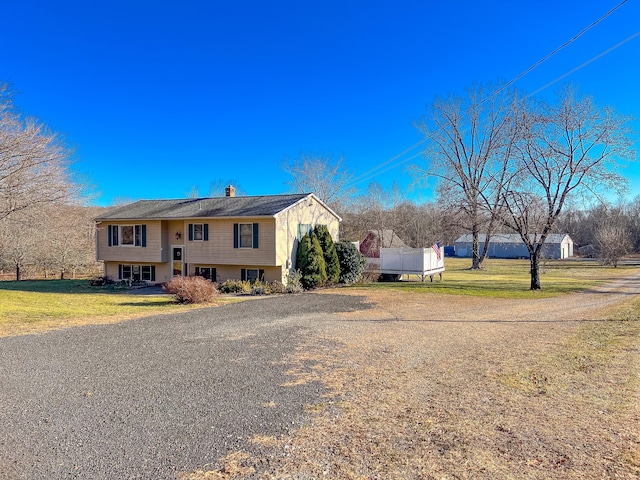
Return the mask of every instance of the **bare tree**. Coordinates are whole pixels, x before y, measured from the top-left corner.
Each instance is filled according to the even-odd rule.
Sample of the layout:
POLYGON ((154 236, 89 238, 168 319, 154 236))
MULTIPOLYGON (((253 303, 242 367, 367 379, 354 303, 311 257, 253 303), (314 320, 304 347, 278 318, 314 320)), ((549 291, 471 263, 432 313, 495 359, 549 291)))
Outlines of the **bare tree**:
POLYGON ((62 280, 70 273, 73 277, 79 269, 85 269, 95 265, 95 225, 93 219, 98 214, 95 208, 71 206, 52 206, 42 210, 41 214, 44 218, 40 224, 40 235, 41 239, 38 243, 38 253, 36 262, 38 267, 57 272, 62 280))
POLYGON ((540 289, 539 263, 545 242, 569 197, 585 190, 593 194, 603 190, 618 190, 626 183, 616 172, 619 161, 633 159, 634 153, 631 148, 629 118, 617 115, 609 108, 597 108, 591 98, 578 96, 574 89, 569 86, 561 90, 555 103, 528 104, 522 108, 519 120, 523 131, 517 146, 515 159, 518 166, 519 177, 502 196, 508 212, 505 222, 520 235, 530 254, 531 290, 540 289))
POLYGON ((190 191, 185 192, 185 197, 188 198, 199 198, 200 196, 198 188, 194 185, 192 185, 189 190, 190 191))
POLYGON ((27 210, 22 210, 9 213, 0 221, 0 261, 4 267, 13 269, 15 273, 15 280, 20 281, 27 269, 34 266, 36 261, 35 253, 38 242, 38 237, 41 231, 31 217, 27 214, 27 210))
POLYGON ((630 231, 633 248, 633 251, 640 252, 640 196, 635 196, 628 204, 625 209, 627 220, 629 224, 630 231))
POLYGON ((503 190, 507 188, 513 176, 510 159, 517 136, 515 117, 517 98, 514 92, 488 87, 476 86, 467 90, 465 98, 452 96, 448 98, 436 99, 432 105, 430 114, 424 118, 417 127, 429 140, 425 153, 428 163, 426 168, 414 168, 414 175, 419 179, 435 177, 439 183, 440 191, 448 193, 440 199, 448 201, 448 205, 456 205, 462 214, 460 218, 464 226, 472 233, 472 269, 480 269, 486 256, 491 235, 501 223, 503 190), (480 251, 479 238, 482 229, 486 235, 484 248, 480 251))
POLYGON ((289 183, 290 188, 295 191, 303 193, 313 193, 325 203, 331 206, 341 203, 345 203, 356 190, 350 184, 354 176, 345 168, 343 156, 336 159, 330 155, 314 154, 303 154, 296 159, 290 160, 285 158, 281 169, 292 177, 289 183))
POLYGON ((625 224, 618 222, 611 222, 602 226, 596 231, 595 238, 595 246, 600 262, 604 265, 612 265, 616 268, 621 258, 631 252, 633 246, 630 235, 629 229, 625 224))
POLYGON ((225 195, 225 190, 227 186, 233 186, 235 189, 235 195, 240 196, 247 195, 240 185, 240 183, 233 179, 229 179, 225 180, 221 179, 217 179, 212 181, 211 182, 209 188, 209 196, 214 197, 219 197, 225 195))
POLYGON ((16 113, 11 101, 11 96, 8 85, 0 85, 0 221, 12 213, 24 209, 41 205, 66 202, 78 193, 78 186, 70 179, 69 168, 70 153, 57 136, 49 131, 44 125, 31 118, 24 118, 16 113))

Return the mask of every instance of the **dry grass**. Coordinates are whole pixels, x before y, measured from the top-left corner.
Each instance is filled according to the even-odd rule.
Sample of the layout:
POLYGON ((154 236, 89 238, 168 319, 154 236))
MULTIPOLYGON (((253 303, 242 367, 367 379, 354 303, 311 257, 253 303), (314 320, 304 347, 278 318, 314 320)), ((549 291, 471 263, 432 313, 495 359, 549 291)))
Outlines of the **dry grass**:
POLYGON ((353 294, 365 294, 379 307, 372 311, 347 313, 324 327, 291 355, 290 385, 319 380, 327 387, 327 393, 317 405, 309 406, 310 423, 280 440, 271 439, 265 454, 269 466, 260 458, 243 457, 242 467, 249 470, 217 478, 315 479, 320 478, 371 479, 573 479, 636 478, 640 477, 640 437, 639 372, 640 304, 635 297, 613 310, 602 294, 578 295, 552 299, 518 300, 433 296, 430 303, 414 293, 392 290, 349 290, 353 294))
MULTIPOLYGON (((87 280, 46 280, 44 281, 0 282, 0 337, 5 336, 38 333, 56 329, 92 324, 101 324, 114 323, 146 316, 180 312, 203 307, 196 305, 177 305, 170 295, 143 295, 105 289, 90 287, 87 280)), ((238 297, 230 297, 216 296, 216 305, 243 300, 238 297)))

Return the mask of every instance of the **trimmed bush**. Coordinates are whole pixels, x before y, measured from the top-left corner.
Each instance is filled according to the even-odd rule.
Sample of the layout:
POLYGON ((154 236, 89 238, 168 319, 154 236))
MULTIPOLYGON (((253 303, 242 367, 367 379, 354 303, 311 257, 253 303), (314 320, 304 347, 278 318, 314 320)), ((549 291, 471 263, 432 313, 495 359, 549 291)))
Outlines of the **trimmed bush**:
POLYGON ((313 233, 310 235, 306 234, 301 240, 298 247, 296 267, 301 271, 302 275, 301 282, 304 288, 308 290, 323 285, 327 279, 324 257, 317 237, 313 233))
POLYGON ((314 229, 314 233, 320 244, 324 256, 327 279, 327 283, 334 284, 340 280, 340 264, 332 237, 326 225, 317 225, 314 229))
POLYGON ((283 283, 277 280, 272 281, 267 284, 268 289, 271 294, 282 294, 287 293, 287 289, 283 283))
POLYGON ((299 293, 303 291, 302 280, 302 274, 299 269, 295 271, 290 272, 287 278, 286 293, 299 293))
POLYGON ((336 252, 339 260, 341 273, 340 276, 340 282, 347 284, 358 282, 361 278, 365 268, 365 258, 353 243, 346 241, 342 241, 335 244, 336 252))
POLYGON ((233 280, 230 279, 220 284, 218 288, 221 293, 228 294, 236 293, 240 294, 244 293, 246 294, 251 293, 252 287, 251 283, 249 281, 233 280))
POLYGON ((165 292, 174 296, 176 302, 184 304, 196 304, 212 302, 219 293, 214 283, 200 276, 195 276, 191 277, 176 277, 162 287, 165 292))
POLYGON ((113 279, 109 276, 99 276, 101 277, 94 278, 90 281, 90 285, 93 286, 101 286, 110 285, 115 283, 113 279))

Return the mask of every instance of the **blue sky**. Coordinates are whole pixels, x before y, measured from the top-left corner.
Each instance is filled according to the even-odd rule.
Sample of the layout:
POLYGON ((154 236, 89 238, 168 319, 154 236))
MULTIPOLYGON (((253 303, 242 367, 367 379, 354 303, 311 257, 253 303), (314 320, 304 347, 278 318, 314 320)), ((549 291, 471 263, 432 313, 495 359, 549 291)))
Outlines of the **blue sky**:
MULTIPOLYGON (((394 166, 375 177, 366 174, 421 140, 412 122, 419 120, 434 97, 460 92, 471 84, 512 79, 614 7, 621 0, 516 2, 512 1, 318 1, 226 2, 195 0, 169 1, 58 1, 4 0, 0 25, 0 80, 11 82, 18 93, 16 102, 24 113, 37 117, 64 136, 76 153, 75 171, 91 181, 99 195, 93 203, 109 206, 115 199, 184 198, 194 186, 205 196, 212 181, 234 180, 247 195, 285 193, 288 177, 279 167, 285 157, 296 158, 302 151, 344 156, 346 166, 362 181, 355 186, 364 189, 370 180, 409 188, 410 177, 405 168, 419 150, 413 150, 381 170, 394 166)), ((640 30, 640 1, 630 0, 610 16, 514 85, 531 93, 625 40, 629 41, 567 77, 600 104, 613 106, 621 113, 640 117, 640 36, 627 40, 640 30)), ((623 173, 632 181, 632 194, 640 194, 640 168, 634 165, 623 173)), ((412 190, 412 199, 429 199, 429 191, 412 190)), ((551 95, 559 83, 541 93, 551 95)))

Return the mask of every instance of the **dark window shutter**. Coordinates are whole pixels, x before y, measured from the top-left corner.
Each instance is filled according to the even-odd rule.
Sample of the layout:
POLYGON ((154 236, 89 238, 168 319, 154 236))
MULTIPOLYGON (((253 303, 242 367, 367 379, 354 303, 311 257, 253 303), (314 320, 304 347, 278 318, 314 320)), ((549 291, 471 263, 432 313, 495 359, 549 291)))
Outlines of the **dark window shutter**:
POLYGON ((241 269, 241 281, 246 281, 246 269, 242 268, 244 269, 241 269))
POLYGON ((121 264, 119 264, 118 267, 118 279, 122 279, 123 271, 122 273, 123 267, 122 269, 123 265, 121 264))
POLYGON ((253 223, 253 248, 257 248, 259 247, 258 238, 259 229, 258 228, 258 223, 253 223))
POLYGON ((146 247, 146 224, 142 224, 141 227, 141 245, 142 247, 146 247))
POLYGON ((264 271, 265 273, 264 269, 261 269, 260 268, 259 273, 258 277, 260 281, 264 282, 264 271))
POLYGON ((203 237, 204 241, 208 241, 209 225, 206 223, 205 222, 203 229, 204 227, 203 237))
POLYGON ((216 268, 211 268, 211 280, 212 282, 216 282, 217 280, 217 273, 216 268))
POLYGON ((193 224, 188 224, 188 239, 189 241, 193 241, 193 224))
POLYGON ((238 248, 239 238, 239 227, 238 223, 234 223, 233 229, 234 241, 234 248, 238 248))
POLYGON ((151 268, 151 281, 155 281, 155 265, 152 265, 151 268))
POLYGON ((112 246, 112 233, 113 225, 108 225, 108 246, 112 246))

